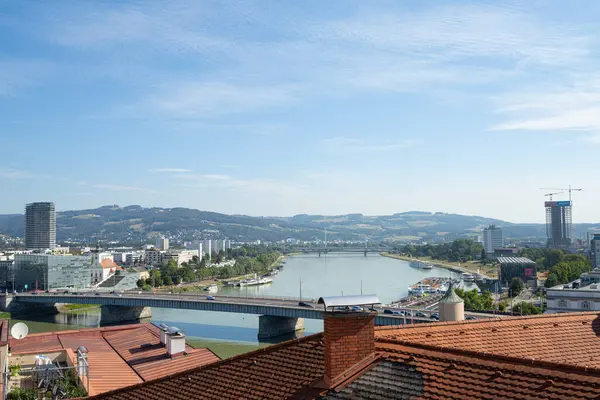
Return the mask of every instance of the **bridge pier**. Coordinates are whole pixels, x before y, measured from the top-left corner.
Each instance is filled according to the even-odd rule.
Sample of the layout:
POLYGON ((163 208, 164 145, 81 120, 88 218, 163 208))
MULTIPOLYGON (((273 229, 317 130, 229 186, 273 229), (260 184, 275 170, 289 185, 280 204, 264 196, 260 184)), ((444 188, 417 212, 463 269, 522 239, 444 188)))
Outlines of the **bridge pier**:
POLYGON ((144 318, 149 318, 152 316, 151 307, 137 307, 121 306, 103 305, 101 308, 101 324, 110 324, 129 321, 134 322, 144 318))
POLYGON ((266 339, 270 338, 295 332, 296 331, 304 329, 304 318, 283 317, 266 315, 260 315, 259 320, 258 339, 266 339))
POLYGON ((28 304, 19 302, 17 298, 10 294, 6 294, 0 297, 0 311, 8 312, 14 315, 47 315, 58 314, 57 304, 28 304))

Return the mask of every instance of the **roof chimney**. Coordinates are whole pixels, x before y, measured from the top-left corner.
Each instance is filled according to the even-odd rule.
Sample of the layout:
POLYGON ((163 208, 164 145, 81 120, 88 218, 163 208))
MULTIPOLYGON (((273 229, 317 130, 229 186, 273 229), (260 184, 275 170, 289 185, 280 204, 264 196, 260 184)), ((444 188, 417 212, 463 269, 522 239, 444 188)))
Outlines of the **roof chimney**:
POLYGON ((185 353, 185 346, 186 342, 185 340, 185 336, 179 328, 174 327, 170 327, 166 333, 166 342, 167 354, 172 358, 176 357, 185 353))
POLYGON ((363 296, 331 297, 319 299, 319 304, 324 304, 326 310, 323 314, 324 322, 325 372, 324 380, 327 387, 332 387, 343 381, 346 376, 351 374, 353 370, 368 365, 373 358, 375 350, 374 321, 376 313, 372 312, 364 312, 361 306, 380 303, 376 296, 363 296))
POLYGON ((166 345, 166 340, 167 340, 166 336, 169 326, 163 323, 159 325, 160 333, 160 343, 166 345))

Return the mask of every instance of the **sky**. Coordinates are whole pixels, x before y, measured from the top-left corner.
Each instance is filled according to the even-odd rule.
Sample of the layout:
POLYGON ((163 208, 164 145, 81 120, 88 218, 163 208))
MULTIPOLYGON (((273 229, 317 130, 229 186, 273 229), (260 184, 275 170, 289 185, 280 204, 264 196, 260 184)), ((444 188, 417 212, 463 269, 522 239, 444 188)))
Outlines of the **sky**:
MULTIPOLYGON (((107 204, 194 208, 226 213, 273 216, 301 214, 387 214, 415 210, 486 216, 517 222, 543 222, 546 188, 583 188, 573 194, 575 222, 600 222, 600 209, 594 200, 600 189, 595 163, 600 147, 600 1, 355 1, 347 0, 287 2, 275 1, 12 1, 0 0, 0 213, 20 213, 28 201, 54 201, 58 210, 95 208, 107 204)), ((554 196, 554 200, 569 198, 565 193, 554 196)))

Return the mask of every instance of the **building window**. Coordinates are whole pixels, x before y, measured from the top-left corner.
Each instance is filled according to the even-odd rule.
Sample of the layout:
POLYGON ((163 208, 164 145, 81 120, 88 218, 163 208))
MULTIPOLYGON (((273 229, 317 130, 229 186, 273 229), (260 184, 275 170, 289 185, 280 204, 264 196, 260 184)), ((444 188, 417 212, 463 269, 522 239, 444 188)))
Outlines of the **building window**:
POLYGON ((567 302, 564 300, 559 300, 558 303, 559 308, 567 308, 567 302))
POLYGON ((590 302, 586 301, 583 301, 582 304, 582 309, 585 310, 590 310, 591 308, 590 302))

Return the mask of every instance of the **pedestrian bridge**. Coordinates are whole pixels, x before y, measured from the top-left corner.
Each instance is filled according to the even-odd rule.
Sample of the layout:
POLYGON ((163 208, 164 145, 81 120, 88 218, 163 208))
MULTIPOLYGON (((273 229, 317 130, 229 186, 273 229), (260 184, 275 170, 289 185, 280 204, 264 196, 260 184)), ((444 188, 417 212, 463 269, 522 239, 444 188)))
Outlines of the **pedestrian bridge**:
MULTIPOLYGON (((249 298, 245 297, 214 295, 215 300, 208 300, 206 295, 188 294, 156 294, 144 293, 125 293, 120 296, 105 294, 54 294, 50 293, 33 295, 29 293, 5 296, 5 304, 15 302, 20 306, 34 305, 75 304, 90 304, 102 306, 102 323, 111 323, 125 320, 138 319, 148 315, 149 307, 204 311, 250 314, 259 315, 259 337, 267 338, 303 328, 303 319, 322 319, 323 309, 315 304, 310 300, 306 300, 314 307, 299 306, 299 299, 276 297, 249 298)), ((406 318, 400 315, 383 314, 383 309, 376 307, 378 314, 375 318, 375 325, 403 325, 404 323, 431 322, 429 318, 406 318)))

